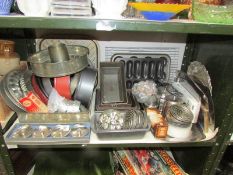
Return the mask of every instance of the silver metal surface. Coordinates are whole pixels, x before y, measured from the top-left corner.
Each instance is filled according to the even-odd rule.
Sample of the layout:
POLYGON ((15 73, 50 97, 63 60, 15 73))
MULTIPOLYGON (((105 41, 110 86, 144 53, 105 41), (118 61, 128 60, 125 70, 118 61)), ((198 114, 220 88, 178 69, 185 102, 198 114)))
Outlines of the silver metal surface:
POLYGON ((100 64, 100 87, 101 103, 127 103, 127 97, 125 81, 124 74, 124 67, 123 63, 119 62, 120 63, 102 62, 100 64))
POLYGON ((31 136, 33 132, 33 129, 28 125, 24 125, 22 126, 15 131, 12 136, 12 137, 17 139, 20 138, 27 138, 31 136))
POLYGON ((76 88, 78 85, 78 83, 80 79, 81 73, 77 73, 71 78, 70 89, 72 95, 74 93, 76 88))
POLYGON ((50 128, 46 126, 40 125, 38 129, 34 129, 33 132, 32 137, 35 138, 44 138, 48 137, 51 133, 52 132, 51 128, 50 128))
POLYGON ((50 45, 48 48, 49 53, 51 62, 53 63, 67 61, 70 59, 69 56, 69 54, 65 44, 61 43, 57 43, 57 44, 50 45))
POLYGON ((90 121, 88 112, 72 113, 32 113, 20 112, 22 113, 18 113, 18 116, 19 122, 24 123, 58 123, 62 124, 69 123, 86 122, 88 122, 90 121))
POLYGON ((84 107, 89 107, 91 99, 93 94, 97 79, 97 71, 95 69, 87 68, 86 69, 82 71, 80 77, 78 85, 75 91, 74 98, 76 100, 80 101, 82 105, 86 106, 84 107))
POLYGON ((18 100, 23 97, 23 94, 21 90, 19 82, 20 80, 21 74, 22 76, 22 71, 18 70, 14 70, 10 72, 3 78, 3 79, 0 83, 0 88, 1 94, 4 100, 9 107, 16 112, 21 112, 25 111, 25 110, 19 102, 18 100))
POLYGON ((63 138, 67 136, 70 132, 71 130, 70 131, 70 126, 68 125, 57 125, 56 127, 52 129, 51 137, 52 136, 54 138, 63 138))
POLYGON ((71 130, 71 133, 72 137, 83 137, 87 136, 90 132, 90 129, 89 129, 83 125, 77 124, 78 125, 74 125, 71 130))
POLYGON ((139 110, 133 110, 123 111, 113 110, 109 109, 111 110, 107 110, 102 113, 94 115, 92 119, 92 130, 96 133, 120 133, 135 132, 140 131, 138 132, 146 131, 150 128, 150 124, 148 119, 145 113, 139 110))
POLYGON ((52 63, 48 51, 49 50, 44 50, 37 53, 31 56, 28 60, 31 66, 32 70, 34 74, 40 77, 57 77, 69 75, 73 74, 82 70, 88 66, 88 61, 87 57, 88 53, 88 49, 86 47, 80 46, 67 46, 68 51, 69 53, 70 59, 66 61, 52 63))
POLYGON ((41 78, 42 83, 44 91, 45 91, 47 97, 49 97, 50 93, 51 93, 53 88, 52 84, 50 80, 50 78, 46 78, 45 77, 41 78))
POLYGON ((171 105, 166 116, 167 119, 169 123, 173 123, 175 125, 182 127, 186 127, 191 125, 193 118, 194 117, 193 114, 189 108, 184 105, 180 104, 174 104, 176 105, 171 105))

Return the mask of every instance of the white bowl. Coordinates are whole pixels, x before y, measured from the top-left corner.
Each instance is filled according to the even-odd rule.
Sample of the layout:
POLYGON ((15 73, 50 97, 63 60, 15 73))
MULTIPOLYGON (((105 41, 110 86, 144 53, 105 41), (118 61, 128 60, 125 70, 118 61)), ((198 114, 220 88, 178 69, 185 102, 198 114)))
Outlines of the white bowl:
POLYGON ((96 15, 97 17, 106 18, 119 18, 123 17, 120 15, 123 13, 127 6, 128 0, 92 0, 93 6, 95 9, 96 15))
POLYGON ((18 8, 19 6, 20 11, 24 13, 25 16, 48 16, 50 11, 51 1, 52 0, 17 0, 18 8))

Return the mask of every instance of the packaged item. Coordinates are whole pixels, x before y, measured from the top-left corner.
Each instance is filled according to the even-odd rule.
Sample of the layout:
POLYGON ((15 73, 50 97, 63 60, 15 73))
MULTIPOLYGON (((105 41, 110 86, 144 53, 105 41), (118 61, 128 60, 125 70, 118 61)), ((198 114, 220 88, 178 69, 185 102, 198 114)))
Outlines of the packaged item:
POLYGON ((155 125, 154 130, 154 134, 156 138, 166 138, 167 136, 168 129, 168 125, 166 121, 163 119, 163 121, 155 125))
POLYGON ((139 103, 142 103, 146 105, 147 106, 152 107, 156 107, 158 105, 157 90, 158 92, 156 85, 153 81, 147 80, 145 81, 140 81, 139 83, 135 83, 132 88, 132 93, 136 98, 139 103))
POLYGON ((48 111, 51 113, 57 112, 64 113, 72 113, 83 112, 87 111, 85 107, 81 105, 82 104, 78 101, 74 101, 68 100, 58 94, 58 92, 53 88, 51 93, 49 97, 48 104, 48 111))
POLYGON ((156 124, 158 124, 162 122, 163 121, 163 117, 159 111, 157 110, 159 109, 153 108, 147 108, 146 113, 147 111, 147 115, 149 118, 151 123, 151 127, 154 128, 156 124))

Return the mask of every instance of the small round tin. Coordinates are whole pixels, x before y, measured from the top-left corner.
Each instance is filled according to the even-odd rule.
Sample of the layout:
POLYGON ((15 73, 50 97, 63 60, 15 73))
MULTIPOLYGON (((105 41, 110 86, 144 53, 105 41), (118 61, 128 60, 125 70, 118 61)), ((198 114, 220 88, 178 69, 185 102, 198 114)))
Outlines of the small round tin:
POLYGON ((12 137, 15 138, 27 138, 31 136, 33 132, 33 130, 30 125, 23 125, 21 126, 13 133, 12 137))
POLYGON ((67 136, 70 132, 70 126, 68 125, 57 125, 56 127, 52 129, 51 137, 52 136, 54 138, 63 138, 67 136))
POLYGON ((39 129, 34 129, 32 136, 34 138, 44 138, 48 137, 51 133, 51 128, 50 128, 46 126, 42 125, 37 128, 39 129))
POLYGON ((190 109, 185 106, 186 105, 178 104, 174 104, 176 105, 171 105, 167 113, 166 117, 168 121, 168 122, 181 127, 189 127, 187 126, 191 125, 193 119, 193 115, 190 109))

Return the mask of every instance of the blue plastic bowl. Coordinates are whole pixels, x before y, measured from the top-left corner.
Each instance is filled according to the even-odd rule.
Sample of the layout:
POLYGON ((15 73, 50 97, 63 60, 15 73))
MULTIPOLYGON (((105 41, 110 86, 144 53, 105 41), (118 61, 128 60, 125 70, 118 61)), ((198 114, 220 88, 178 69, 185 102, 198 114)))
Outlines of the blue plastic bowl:
POLYGON ((146 11, 142 11, 141 13, 146 19, 151 20, 159 20, 161 21, 168 20, 176 14, 174 13, 166 12, 162 12, 146 11))
POLYGON ((0 0, 0 15, 8 15, 10 12, 11 7, 13 3, 13 0, 0 0))

